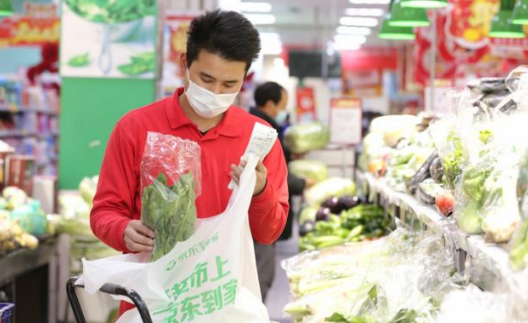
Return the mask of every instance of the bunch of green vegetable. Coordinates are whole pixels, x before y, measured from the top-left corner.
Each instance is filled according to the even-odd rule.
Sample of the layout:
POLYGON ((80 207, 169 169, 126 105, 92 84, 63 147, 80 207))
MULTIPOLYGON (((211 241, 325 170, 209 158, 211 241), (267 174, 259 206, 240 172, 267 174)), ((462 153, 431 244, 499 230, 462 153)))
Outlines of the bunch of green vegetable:
POLYGON ((315 230, 300 238, 300 250, 314 250, 327 248, 343 244, 347 242, 356 242, 365 240, 378 238, 386 234, 390 223, 390 219, 385 217, 382 208, 376 205, 366 205, 362 204, 347 211, 343 211, 340 216, 334 215, 330 215, 327 221, 318 221, 315 225, 315 230))
POLYGON ((455 131, 451 131, 448 136, 447 139, 450 149, 448 153, 442 158, 442 162, 448 186, 450 189, 454 189, 457 179, 461 175, 462 171, 462 164, 464 160, 465 156, 462 141, 461 139, 455 131))
POLYGON ((170 187, 167 183, 167 179, 163 173, 160 173, 154 182, 150 185, 143 188, 142 197, 142 208, 141 212, 142 222, 154 230, 156 235, 154 249, 149 261, 154 261, 171 251, 177 242, 185 241, 194 234, 197 217, 195 205, 195 186, 193 173, 191 172, 183 175, 170 187))
POLYGON ((147 16, 156 14, 156 0, 64 0, 71 10, 81 17, 93 22, 102 23, 122 23, 132 21, 147 16))

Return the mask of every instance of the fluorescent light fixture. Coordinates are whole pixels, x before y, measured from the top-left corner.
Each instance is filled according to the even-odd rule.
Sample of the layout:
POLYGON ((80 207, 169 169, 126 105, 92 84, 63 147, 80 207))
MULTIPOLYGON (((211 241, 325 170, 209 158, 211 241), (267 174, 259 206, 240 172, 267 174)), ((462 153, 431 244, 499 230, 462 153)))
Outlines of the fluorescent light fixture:
POLYGON ((371 28, 365 27, 357 27, 343 26, 339 26, 336 31, 338 34, 345 35, 361 35, 366 36, 370 35, 372 32, 371 28))
POLYGON ((265 2, 241 2, 239 6, 240 6, 240 10, 244 12, 253 12, 264 13, 271 12, 272 8, 272 4, 265 2))
POLYGON ((380 8, 348 8, 346 9, 345 10, 345 14, 351 16, 372 17, 380 17, 384 15, 384 10, 380 8))
POLYGON ((274 24, 276 20, 275 16, 271 14, 244 14, 244 15, 252 24, 257 25, 274 24))
POLYGON ((341 17, 339 21, 341 25, 349 26, 370 27, 374 27, 378 25, 378 20, 375 18, 355 17, 341 17))
POLYGON ((350 0, 348 1, 352 4, 359 4, 376 5, 382 5, 389 4, 390 2, 390 0, 350 0))

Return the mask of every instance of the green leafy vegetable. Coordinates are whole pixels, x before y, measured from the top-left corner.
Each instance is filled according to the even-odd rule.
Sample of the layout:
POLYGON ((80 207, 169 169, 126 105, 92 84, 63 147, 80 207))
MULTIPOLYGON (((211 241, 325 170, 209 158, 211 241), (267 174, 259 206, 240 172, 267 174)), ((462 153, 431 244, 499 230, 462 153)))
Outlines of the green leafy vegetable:
POLYGON ((516 270, 522 269, 524 267, 528 264, 528 220, 526 220, 521 227, 513 243, 512 248, 510 252, 510 262, 513 268, 516 270))
POLYGON ((78 55, 73 57, 69 60, 67 64, 72 67, 83 67, 89 65, 90 63, 89 53, 83 53, 85 54, 78 55))
POLYGON ((406 309, 401 309, 395 316, 392 320, 387 323, 416 323, 417 313, 415 310, 411 309, 412 310, 406 309))
POLYGON ((194 234, 197 217, 195 202, 195 187, 193 174, 190 172, 181 176, 177 182, 172 186, 167 186, 167 180, 164 174, 160 173, 154 182, 143 189, 142 198, 142 213, 141 215, 143 223, 153 229, 156 234, 154 250, 149 261, 154 261, 171 251, 177 242, 185 241, 194 234))
POLYGON ((461 165, 464 158, 464 154, 462 141, 453 130, 447 137, 447 141, 450 145, 452 149, 442 160, 446 178, 448 186, 452 189, 454 189, 457 178, 459 177, 462 171, 461 165))

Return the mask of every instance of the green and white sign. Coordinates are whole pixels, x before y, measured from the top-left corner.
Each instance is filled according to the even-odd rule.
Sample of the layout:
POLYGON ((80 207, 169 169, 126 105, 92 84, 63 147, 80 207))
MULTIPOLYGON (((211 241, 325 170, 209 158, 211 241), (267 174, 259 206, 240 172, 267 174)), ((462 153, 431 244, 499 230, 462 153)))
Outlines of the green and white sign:
POLYGON ((62 0, 61 46, 61 59, 60 72, 63 77, 101 77, 124 78, 154 78, 156 74, 157 1, 153 0, 62 0))

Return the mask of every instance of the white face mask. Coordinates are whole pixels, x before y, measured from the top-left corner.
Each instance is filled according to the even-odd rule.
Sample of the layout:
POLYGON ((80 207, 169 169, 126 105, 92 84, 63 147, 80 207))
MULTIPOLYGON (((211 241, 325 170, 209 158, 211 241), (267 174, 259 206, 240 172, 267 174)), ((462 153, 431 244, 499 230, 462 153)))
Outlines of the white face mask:
POLYGON ((192 81, 191 81, 188 70, 187 70, 186 74, 189 84, 185 94, 186 95, 190 105, 197 114, 204 118, 213 118, 225 112, 232 105, 239 92, 226 94, 217 94, 201 87, 192 81))

